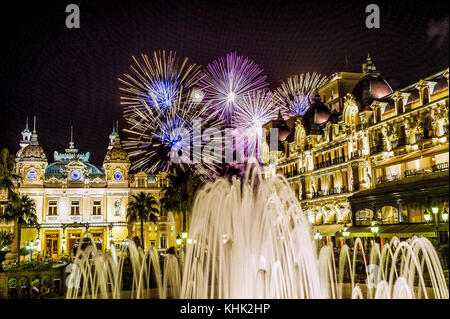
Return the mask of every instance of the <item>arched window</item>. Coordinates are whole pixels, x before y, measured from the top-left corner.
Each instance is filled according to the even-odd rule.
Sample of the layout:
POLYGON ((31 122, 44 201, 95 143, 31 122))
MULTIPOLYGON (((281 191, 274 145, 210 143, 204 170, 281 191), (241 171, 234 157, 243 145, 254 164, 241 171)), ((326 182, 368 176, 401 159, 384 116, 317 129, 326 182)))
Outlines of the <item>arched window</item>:
POLYGON ((358 211, 357 211, 355 215, 355 224, 358 225, 370 225, 374 215, 374 212, 370 209, 363 209, 358 211))

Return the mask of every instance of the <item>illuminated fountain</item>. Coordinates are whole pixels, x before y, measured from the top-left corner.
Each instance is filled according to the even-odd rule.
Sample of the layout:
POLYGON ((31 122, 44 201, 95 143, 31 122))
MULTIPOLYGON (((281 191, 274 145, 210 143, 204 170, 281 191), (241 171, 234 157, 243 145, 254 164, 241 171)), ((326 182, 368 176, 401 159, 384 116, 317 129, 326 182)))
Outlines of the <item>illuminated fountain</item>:
POLYGON ((381 249, 377 243, 372 247, 367 264, 360 238, 356 240, 352 253, 346 244, 341 248, 337 267, 332 246, 323 246, 318 255, 310 223, 302 212, 300 205, 284 177, 278 176, 264 181, 258 169, 252 169, 248 165, 245 181, 220 179, 206 185, 198 192, 193 209, 184 268, 181 276, 176 257, 169 254, 161 273, 158 254, 154 248, 144 252, 129 241, 117 255, 113 248, 110 255, 96 250, 95 245, 79 253, 70 277, 81 282, 80 288, 69 288, 67 298, 283 298, 435 298, 449 298, 447 285, 438 256, 430 241, 425 238, 415 238, 401 242, 395 237, 381 249), (122 282, 124 260, 128 260, 132 281, 131 289, 125 293, 122 282), (364 284, 356 280, 356 263, 358 254, 362 255, 365 272, 364 284), (431 284, 426 287, 425 276, 431 284), (75 277, 77 268, 80 275, 75 277))

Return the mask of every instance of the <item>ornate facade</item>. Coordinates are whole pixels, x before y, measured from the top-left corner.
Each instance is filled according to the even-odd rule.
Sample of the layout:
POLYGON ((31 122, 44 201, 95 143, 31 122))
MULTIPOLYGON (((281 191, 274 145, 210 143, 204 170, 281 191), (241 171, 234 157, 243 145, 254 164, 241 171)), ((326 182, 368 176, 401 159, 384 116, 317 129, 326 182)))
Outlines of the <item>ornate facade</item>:
MULTIPOLYGON (((289 132, 281 137, 279 151, 270 153, 270 161, 265 167, 266 177, 278 173, 286 177, 314 228, 324 236, 324 241, 332 240, 339 246, 338 238, 342 239, 342 229, 346 223, 351 228, 352 236, 373 237, 367 226, 375 217, 381 226, 380 236, 386 238, 396 235, 406 237, 417 235, 433 236, 434 232, 432 227, 424 224, 423 211, 432 204, 448 209, 449 126, 448 121, 449 110, 448 69, 432 75, 405 88, 394 91, 377 70, 369 56, 362 73, 339 72, 333 75, 328 83, 319 88, 311 106, 305 114, 283 121, 289 132), (389 226, 411 225, 401 231, 389 226)), ((280 127, 280 123, 269 123, 267 127, 280 127)))
MULTIPOLYGON (((53 258, 71 253, 73 245, 88 231, 92 234, 99 248, 106 252, 113 244, 119 249, 125 239, 140 235, 140 224, 127 224, 126 209, 130 196, 142 191, 151 194, 159 201, 161 188, 165 182, 166 174, 148 175, 143 172, 130 174, 130 161, 127 153, 122 147, 119 136, 114 129, 110 135, 108 148, 102 168, 89 162, 90 153, 79 153, 71 138, 68 149, 61 153, 55 151, 53 155, 54 161, 50 163, 43 149, 39 144, 36 129, 31 132, 27 125, 23 132, 19 150, 16 155, 16 169, 21 178, 17 191, 22 195, 27 195, 34 200, 38 219, 38 226, 23 228, 21 236, 21 247, 25 247, 31 240, 38 245, 36 251, 43 255, 51 255, 53 258)), ((177 219, 171 214, 162 216, 157 224, 144 224, 145 229, 144 234, 146 247, 154 246, 163 249, 175 245, 175 238, 180 232, 176 223, 177 219)), ((11 224, 1 226, 12 231, 17 231, 17 227, 11 224)))

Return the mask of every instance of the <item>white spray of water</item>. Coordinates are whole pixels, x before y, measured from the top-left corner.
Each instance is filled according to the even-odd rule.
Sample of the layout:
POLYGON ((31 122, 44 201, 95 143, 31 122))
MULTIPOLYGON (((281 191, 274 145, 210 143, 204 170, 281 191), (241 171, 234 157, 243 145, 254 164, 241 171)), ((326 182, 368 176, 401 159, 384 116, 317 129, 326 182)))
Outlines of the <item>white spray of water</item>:
POLYGON ((67 298, 275 298, 367 298, 372 299, 449 298, 447 285, 438 256, 431 242, 424 238, 415 238, 401 242, 395 237, 380 250, 379 244, 374 244, 370 252, 368 265, 360 238, 355 240, 353 251, 346 244, 341 248, 337 267, 334 259, 333 246, 323 246, 318 255, 310 224, 284 177, 276 176, 267 181, 263 179, 259 170, 248 165, 245 181, 220 179, 205 185, 197 194, 192 213, 189 237, 182 276, 176 257, 169 255, 165 261, 163 275, 159 265, 159 258, 155 249, 149 249, 143 252, 130 239, 118 255, 113 247, 111 254, 104 254, 93 246, 78 252, 75 264, 80 271, 80 288, 68 288, 67 298), (132 290, 125 294, 122 285, 125 259, 130 266, 132 277, 132 290), (366 280, 363 284, 356 279, 356 263, 358 256, 362 256, 366 280), (426 272, 431 283, 427 288, 424 276, 426 272))

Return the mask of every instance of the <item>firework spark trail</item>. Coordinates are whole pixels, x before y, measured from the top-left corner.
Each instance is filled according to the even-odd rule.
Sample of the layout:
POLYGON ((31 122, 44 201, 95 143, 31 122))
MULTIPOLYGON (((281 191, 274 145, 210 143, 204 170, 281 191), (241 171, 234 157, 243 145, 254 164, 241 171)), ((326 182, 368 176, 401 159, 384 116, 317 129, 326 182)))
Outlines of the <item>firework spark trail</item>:
POLYGON ((241 153, 243 157, 244 161, 249 157, 253 156, 259 159, 261 155, 264 139, 263 126, 270 121, 277 118, 281 105, 272 92, 260 90, 261 91, 253 91, 244 96, 241 103, 236 108, 235 115, 233 119, 233 126, 236 131, 236 151, 238 152, 247 151, 247 156, 241 153))
MULTIPOLYGON (((131 106, 125 119, 129 127, 123 130, 131 135, 124 142, 124 148, 129 151, 130 157, 134 158, 132 169, 140 169, 150 173, 157 171, 170 171, 179 165, 182 169, 191 169, 204 175, 217 174, 217 162, 204 160, 209 158, 211 154, 202 154, 202 150, 190 146, 194 138, 194 120, 205 120, 204 108, 199 107, 198 103, 191 103, 190 99, 182 100, 182 94, 179 93, 173 100, 173 106, 167 109, 161 108, 160 103, 149 105, 148 101, 142 99, 138 105, 131 106), (193 158, 201 158, 201 162, 194 162, 193 158), (172 160, 176 157, 180 158, 178 163, 172 160)), ((208 120, 200 125, 216 128, 221 134, 217 121, 208 120)))
POLYGON ((254 90, 261 90, 267 88, 266 76, 262 74, 262 71, 258 65, 250 59, 239 56, 235 53, 229 53, 225 58, 221 57, 209 64, 203 72, 199 83, 199 87, 204 94, 205 106, 211 114, 216 115, 228 125, 230 125, 236 106, 240 104, 244 95, 254 90))
POLYGON ((326 76, 316 73, 308 73, 304 74, 296 75, 290 77, 284 82, 281 85, 276 91, 276 98, 287 107, 289 116, 298 115, 303 115, 311 104, 313 95, 318 88, 325 84, 329 80, 326 76))
POLYGON ((280 106, 273 93, 268 91, 263 91, 253 91, 244 96, 241 103, 236 106, 235 115, 233 122, 234 127, 261 129, 263 125, 272 120, 277 118, 278 112, 280 106))
POLYGON ((171 51, 167 53, 164 51, 154 51, 153 55, 150 59, 146 54, 142 54, 140 60, 133 56, 134 64, 130 65, 131 74, 123 74, 124 79, 119 78, 120 83, 124 86, 119 88, 121 95, 121 103, 125 108, 124 112, 125 116, 129 113, 135 112, 135 107, 144 108, 143 100, 151 107, 157 107, 161 110, 170 108, 179 94, 184 100, 193 86, 197 83, 200 73, 201 67, 195 64, 188 64, 188 58, 178 59, 175 53, 171 51))

